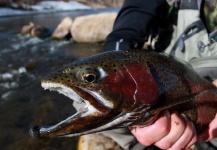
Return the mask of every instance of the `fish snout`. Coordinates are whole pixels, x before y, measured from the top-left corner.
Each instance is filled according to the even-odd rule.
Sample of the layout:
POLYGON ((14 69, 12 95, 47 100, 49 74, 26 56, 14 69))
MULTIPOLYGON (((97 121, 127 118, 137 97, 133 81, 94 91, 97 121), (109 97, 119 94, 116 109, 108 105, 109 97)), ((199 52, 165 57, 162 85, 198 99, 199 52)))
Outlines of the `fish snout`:
POLYGON ((41 138, 40 131, 40 127, 39 126, 35 126, 31 128, 30 127, 29 133, 33 138, 37 138, 37 139, 41 138))

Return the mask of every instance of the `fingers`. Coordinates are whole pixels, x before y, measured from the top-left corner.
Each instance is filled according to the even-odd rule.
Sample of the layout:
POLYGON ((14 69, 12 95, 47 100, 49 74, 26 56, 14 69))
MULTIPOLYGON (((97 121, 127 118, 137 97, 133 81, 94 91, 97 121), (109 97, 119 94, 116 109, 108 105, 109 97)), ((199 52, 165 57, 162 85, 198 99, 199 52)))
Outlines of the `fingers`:
POLYGON ((155 145, 163 149, 167 149, 172 147, 176 142, 183 134, 185 130, 186 126, 185 122, 175 113, 174 113, 172 114, 171 115, 171 125, 170 132, 163 138, 159 141, 155 143, 155 145))
POLYGON ((215 80, 212 82, 216 87, 217 85, 217 80, 215 80))
POLYGON ((139 142, 144 145, 147 146, 151 145, 158 141, 168 134, 170 130, 170 116, 168 111, 164 111, 158 118, 156 122, 152 125, 145 127, 136 127, 136 126, 132 128, 131 129, 132 134, 136 137, 139 142))
POLYGON ((183 133, 180 138, 176 141, 175 142, 172 147, 167 150, 173 150, 184 149, 188 148, 192 145, 197 141, 196 131, 194 126, 192 122, 187 119, 187 117, 183 116, 182 116, 184 121, 186 124, 185 129, 183 133))
POLYGON ((166 149, 173 150, 188 148, 189 147, 196 142, 197 138, 196 133, 196 131, 192 122, 188 120, 186 116, 180 116, 175 113, 172 113, 170 117, 169 115, 169 111, 164 111, 166 112, 162 113, 155 123, 147 127, 134 127, 131 131, 135 136, 140 143, 146 146, 152 145, 153 144, 162 149, 166 149))
POLYGON ((217 113, 215 117, 213 120, 209 125, 209 135, 207 140, 209 140, 217 137, 217 125, 216 127, 217 123, 217 113))
POLYGON ((207 129, 198 135, 198 140, 201 141, 207 141, 209 140, 217 137, 217 113, 215 117, 209 125, 207 129))

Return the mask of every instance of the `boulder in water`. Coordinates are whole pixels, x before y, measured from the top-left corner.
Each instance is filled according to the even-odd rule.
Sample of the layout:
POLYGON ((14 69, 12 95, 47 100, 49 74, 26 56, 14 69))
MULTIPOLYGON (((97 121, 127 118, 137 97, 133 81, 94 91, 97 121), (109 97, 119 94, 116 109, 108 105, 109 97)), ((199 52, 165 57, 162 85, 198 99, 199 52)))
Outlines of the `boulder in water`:
POLYGON ((117 15, 117 13, 113 12, 111 13, 105 13, 95 14, 83 16, 78 17, 74 20, 70 30, 71 32, 72 38, 73 36, 74 41, 79 42, 86 42, 90 43, 95 42, 100 42, 105 41, 105 40, 107 36, 112 30, 115 19, 117 15))

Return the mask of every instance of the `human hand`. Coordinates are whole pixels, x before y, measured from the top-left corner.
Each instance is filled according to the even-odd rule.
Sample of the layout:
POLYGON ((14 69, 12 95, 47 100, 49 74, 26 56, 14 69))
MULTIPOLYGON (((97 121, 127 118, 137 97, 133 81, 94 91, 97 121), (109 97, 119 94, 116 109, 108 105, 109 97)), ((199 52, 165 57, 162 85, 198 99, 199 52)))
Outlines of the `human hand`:
POLYGON ((217 79, 212 82, 217 88, 217 79))
MULTIPOLYGON (((206 131, 204 131, 201 135, 197 136, 195 128, 193 124, 187 117, 183 115, 179 115, 175 113, 171 113, 171 114, 167 111, 163 111, 160 115, 156 121, 151 125, 146 127, 134 126, 130 128, 132 133, 137 139, 140 143, 146 146, 153 145, 154 145, 162 149, 176 150, 180 149, 184 149, 188 148, 198 140, 202 141, 206 141, 211 139, 217 137, 217 115, 209 125, 209 126, 206 131)), ((213 83, 216 87, 217 85, 217 80, 213 81, 213 83)))
MULTIPOLYGON (((215 117, 209 125, 207 129, 198 136, 198 140, 203 141, 207 141, 209 140, 217 137, 217 113, 215 117)), ((217 80, 215 80, 211 83, 217 87, 217 80)))
POLYGON ((134 126, 131 130, 132 134, 136 137, 139 142, 145 146, 154 145, 162 149, 176 150, 190 147, 192 144, 196 142, 197 138, 195 129, 193 123, 187 119, 184 115, 180 115, 180 116, 175 113, 171 113, 171 114, 167 111, 163 111, 160 115, 156 121, 152 125, 145 127, 138 127, 134 126))

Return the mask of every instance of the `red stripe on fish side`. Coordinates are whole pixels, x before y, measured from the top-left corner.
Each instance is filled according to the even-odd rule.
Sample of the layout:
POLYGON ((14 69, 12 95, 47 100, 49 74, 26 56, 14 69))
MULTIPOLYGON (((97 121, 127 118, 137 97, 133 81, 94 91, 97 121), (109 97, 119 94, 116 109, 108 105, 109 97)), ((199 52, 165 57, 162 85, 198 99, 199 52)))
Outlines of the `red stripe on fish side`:
POLYGON ((136 63, 135 63, 128 65, 126 68, 126 74, 128 73, 130 78, 131 77, 134 81, 134 84, 136 84, 137 90, 135 93, 135 97, 138 103, 141 104, 151 104, 155 102, 158 92, 158 88, 157 84, 154 79, 151 73, 147 67, 142 64, 136 63))
POLYGON ((109 73, 106 80, 104 80, 105 86, 112 95, 117 95, 117 101, 120 95, 121 95, 123 102, 124 100, 124 105, 126 108, 134 105, 134 106, 142 104, 153 104, 156 100, 156 99, 158 92, 158 88, 156 83, 153 77, 148 68, 144 65, 137 62, 133 62, 126 64, 121 68, 115 72, 109 73))

